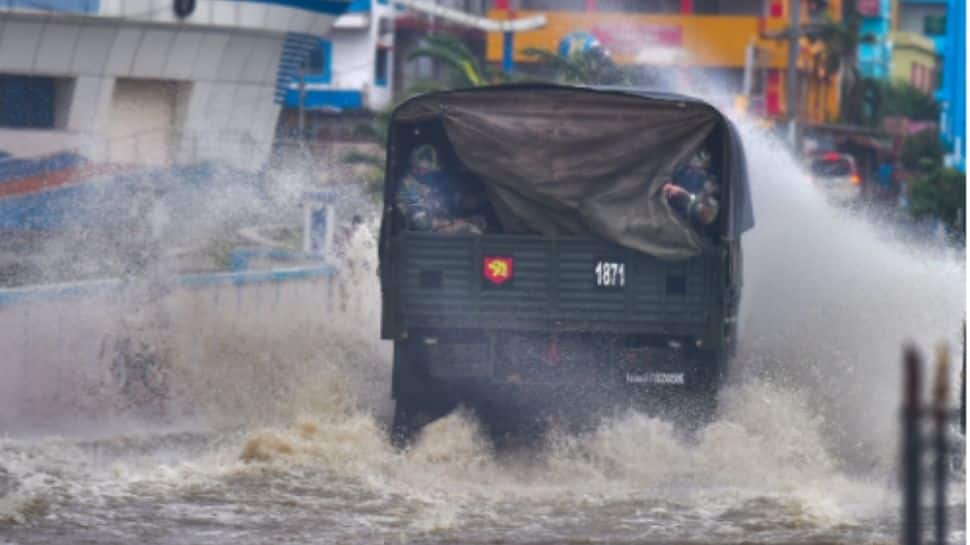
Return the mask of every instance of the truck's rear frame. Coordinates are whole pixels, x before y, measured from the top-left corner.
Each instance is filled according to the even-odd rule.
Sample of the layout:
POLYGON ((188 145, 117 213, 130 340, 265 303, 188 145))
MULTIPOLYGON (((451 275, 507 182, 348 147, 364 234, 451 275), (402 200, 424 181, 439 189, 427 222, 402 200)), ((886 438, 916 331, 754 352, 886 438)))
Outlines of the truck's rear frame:
POLYGON ((507 408, 532 399, 574 409, 583 395, 607 392, 606 398, 652 396, 656 389, 700 394, 701 406, 710 409, 734 346, 741 285, 741 234, 754 225, 743 150, 735 126, 712 105, 691 97, 646 91, 518 84, 436 93, 412 98, 394 109, 389 125, 383 213, 379 245, 382 297, 382 337, 395 342, 392 394, 396 401, 394 434, 399 440, 460 403, 507 408), (403 182, 419 176, 413 154, 425 145, 435 149, 450 185, 488 198, 477 235, 457 235, 421 229, 397 201, 403 182), (699 152, 720 206, 716 222, 700 226, 679 214, 667 200, 666 186, 675 170, 699 152))
POLYGON ((402 232, 393 242, 393 269, 387 272, 395 289, 385 296, 385 337, 396 341, 392 393, 399 403, 420 405, 423 398, 443 410, 461 403, 482 407, 516 408, 514 414, 564 407, 576 408, 583 398, 624 402, 653 395, 646 390, 676 389, 686 393, 709 389, 723 373, 726 337, 733 326, 733 309, 724 305, 727 282, 727 252, 705 254, 677 262, 666 261, 601 241, 577 237, 543 237, 514 235, 452 236, 430 233, 402 232), (594 269, 602 257, 624 266, 626 275, 622 286, 598 287, 594 269), (483 270, 487 258, 509 258, 513 266, 509 278, 496 285, 483 270))

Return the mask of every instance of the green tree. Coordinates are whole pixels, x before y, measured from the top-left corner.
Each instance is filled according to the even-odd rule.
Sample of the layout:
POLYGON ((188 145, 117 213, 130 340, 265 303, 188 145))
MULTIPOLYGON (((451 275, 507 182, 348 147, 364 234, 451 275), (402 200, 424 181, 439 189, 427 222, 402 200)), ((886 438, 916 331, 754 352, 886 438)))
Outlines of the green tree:
POLYGON ((883 116, 902 116, 913 120, 938 122, 940 116, 940 105, 935 99, 916 87, 908 83, 902 82, 883 83, 882 88, 883 105, 882 110, 883 116))
POLYGON ((914 180, 911 185, 909 194, 910 210, 913 216, 918 218, 929 217, 937 217, 944 223, 949 234, 959 239, 963 238, 963 224, 965 214, 964 207, 966 191, 966 179, 964 174, 952 168, 944 168, 934 164, 930 161, 923 161, 921 173, 914 180))
MULTIPOLYGON (((468 46, 456 36, 440 33, 425 37, 421 46, 410 54, 409 59, 428 58, 438 62, 446 71, 446 77, 418 80, 407 90, 407 95, 401 102, 414 95, 426 92, 467 88, 514 81, 535 81, 538 79, 527 75, 507 75, 486 67, 468 46)), ((594 48, 565 58, 546 50, 530 48, 521 52, 526 55, 534 57, 540 62, 552 67, 555 80, 560 83, 622 85, 630 83, 629 75, 616 65, 601 48, 594 48)), ((363 178, 368 192, 376 197, 381 194, 384 180, 384 165, 389 124, 392 107, 376 114, 372 121, 357 127, 357 134, 364 141, 370 143, 375 151, 355 151, 343 156, 344 163, 365 167, 363 178)))
POLYGON ((913 171, 937 169, 943 165, 943 150, 938 133, 935 129, 929 129, 908 137, 904 140, 900 150, 900 162, 908 169, 913 171))
POLYGON ((887 117, 903 117, 916 121, 938 121, 940 114, 940 105, 934 98, 908 83, 899 81, 892 82, 866 78, 862 83, 864 90, 864 101, 863 124, 873 127, 879 127, 887 117))
POLYGON ((364 184, 366 193, 376 198, 382 194, 384 181, 385 155, 391 109, 386 109, 375 113, 374 119, 366 123, 362 123, 355 128, 356 136, 377 151, 355 150, 343 155, 342 160, 345 164, 362 168, 363 172, 360 179, 364 184))
POLYGON ((367 192, 376 198, 382 194, 385 175, 385 160, 390 118, 391 113, 396 105, 417 94, 434 91, 475 87, 501 82, 507 79, 504 75, 484 66, 478 58, 460 38, 449 34, 439 33, 425 37, 421 46, 409 55, 409 59, 429 58, 439 63, 447 72, 446 78, 427 78, 416 81, 406 92, 406 96, 391 107, 376 113, 372 121, 357 126, 356 133, 359 138, 370 145, 374 151, 353 151, 343 157, 344 163, 363 167, 365 172, 362 178, 365 184, 367 192))
POLYGON ((421 46, 409 55, 410 60, 422 58, 428 58, 436 61, 448 71, 448 76, 444 79, 432 79, 420 80, 409 90, 409 94, 414 94, 436 90, 457 89, 482 86, 492 83, 499 83, 506 80, 505 75, 485 66, 460 38, 449 34, 439 33, 425 37, 421 46))

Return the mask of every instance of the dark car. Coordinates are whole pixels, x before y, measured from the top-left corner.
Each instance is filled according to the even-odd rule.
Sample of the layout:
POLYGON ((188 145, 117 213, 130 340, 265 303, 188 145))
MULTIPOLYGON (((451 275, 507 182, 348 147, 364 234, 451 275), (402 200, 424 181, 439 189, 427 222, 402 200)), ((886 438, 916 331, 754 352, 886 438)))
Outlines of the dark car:
POLYGON ((754 225, 743 150, 734 126, 710 104, 685 96, 627 90, 530 85, 489 87, 422 95, 401 104, 391 116, 379 257, 383 300, 382 337, 394 342, 392 395, 396 402, 392 437, 404 443, 423 425, 462 404, 474 409, 493 432, 512 422, 544 420, 549 414, 592 415, 607 407, 668 399, 689 400, 697 415, 711 415, 736 341, 736 322, 741 290, 741 234, 754 225), (706 158, 721 207, 715 223, 702 229, 675 211, 661 189, 693 156, 706 158), (456 203, 477 203, 467 211, 456 203))

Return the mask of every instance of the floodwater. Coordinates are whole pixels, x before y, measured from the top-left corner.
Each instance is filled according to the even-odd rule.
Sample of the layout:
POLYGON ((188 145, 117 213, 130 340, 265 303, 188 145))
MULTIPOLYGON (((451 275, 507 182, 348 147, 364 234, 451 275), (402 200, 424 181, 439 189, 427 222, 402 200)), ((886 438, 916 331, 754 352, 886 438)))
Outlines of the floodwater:
MULTIPOLYGON (((170 415, 125 414, 94 422, 64 416, 60 421, 23 422, 0 439, 0 544, 109 543, 173 544, 350 543, 892 543, 898 540, 900 504, 897 484, 899 348, 909 338, 928 350, 941 339, 957 346, 965 299, 963 254, 940 248, 919 248, 894 242, 893 232, 825 204, 778 146, 768 138, 746 130, 758 226, 746 239, 745 286, 740 353, 716 420, 689 438, 667 422, 634 412, 616 414, 579 436, 553 432, 542 444, 495 453, 470 416, 459 412, 430 425, 411 449, 399 453, 388 445, 385 428, 390 416, 388 347, 377 341, 378 293, 373 270, 357 270, 352 281, 358 304, 324 320, 317 330, 269 329, 254 337, 228 331, 223 357, 196 362, 195 377, 210 371, 213 387, 205 400, 171 400, 184 405, 170 415)), ((965 541, 964 473, 959 470, 950 488, 951 541, 965 541)), ((373 253, 372 241, 362 232, 353 248, 362 256, 373 253)))

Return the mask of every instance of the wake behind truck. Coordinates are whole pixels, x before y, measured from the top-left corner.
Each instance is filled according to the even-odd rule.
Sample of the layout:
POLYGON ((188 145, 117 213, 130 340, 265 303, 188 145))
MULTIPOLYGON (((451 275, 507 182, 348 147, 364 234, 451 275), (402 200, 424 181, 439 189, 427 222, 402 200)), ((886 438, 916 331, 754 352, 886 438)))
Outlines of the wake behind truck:
POLYGON ((494 431, 508 422, 544 418, 550 413, 595 415, 601 408, 667 399, 687 400, 695 415, 711 415, 735 345, 742 280, 741 235, 754 224, 743 149, 735 128, 714 106, 695 98, 654 92, 541 85, 514 85, 434 93, 412 98, 396 108, 390 119, 383 214, 379 245, 383 338, 394 342, 392 393, 396 405, 391 438, 405 444, 425 424, 460 405, 472 407, 494 431), (672 205, 664 190, 695 156, 706 158, 705 177, 716 183, 717 217, 708 225, 699 225, 672 205), (435 216, 435 206, 420 200, 440 198, 452 203, 443 220, 435 216), (430 148, 432 173, 416 169, 416 156, 430 148), (458 218, 469 195, 479 203, 473 218, 458 218), (410 202, 429 209, 416 214, 410 202))

